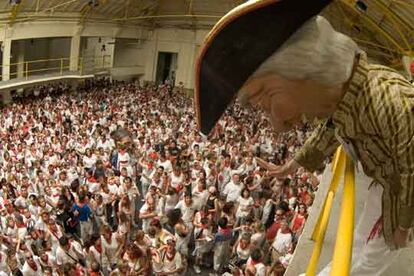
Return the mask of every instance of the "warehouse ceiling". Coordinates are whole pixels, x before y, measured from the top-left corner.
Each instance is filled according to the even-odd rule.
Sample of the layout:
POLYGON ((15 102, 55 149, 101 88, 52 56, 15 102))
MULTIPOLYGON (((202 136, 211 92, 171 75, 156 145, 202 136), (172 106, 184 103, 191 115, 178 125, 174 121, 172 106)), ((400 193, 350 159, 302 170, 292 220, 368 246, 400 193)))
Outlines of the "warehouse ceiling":
MULTIPOLYGON (((44 21, 57 19, 63 21, 71 21, 75 20, 82 24, 86 22, 110 22, 118 24, 131 24, 151 26, 155 27, 172 25, 184 28, 208 28, 229 10, 246 1, 240 0, 20 0, 22 4, 14 5, 10 4, 8 0, 1 0, 0 5, 0 21, 11 25, 20 22, 44 21)), ((323 13, 332 23, 336 29, 349 35, 365 49, 367 50, 372 58, 382 63, 401 68, 401 56, 406 55, 414 55, 414 0, 336 0, 323 13)))

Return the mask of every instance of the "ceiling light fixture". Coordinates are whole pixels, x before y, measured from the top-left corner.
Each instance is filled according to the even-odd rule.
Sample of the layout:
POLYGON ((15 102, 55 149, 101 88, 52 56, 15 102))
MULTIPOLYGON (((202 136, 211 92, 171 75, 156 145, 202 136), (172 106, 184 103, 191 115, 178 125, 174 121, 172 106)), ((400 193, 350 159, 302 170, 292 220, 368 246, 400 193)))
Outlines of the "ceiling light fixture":
POLYGON ((99 1, 97 0, 90 0, 88 4, 91 6, 95 7, 99 6, 99 1))
POLYGON ((12 5, 19 5, 21 2, 21 0, 11 0, 8 2, 12 5))
POLYGON ((356 4, 356 7, 359 11, 364 12, 366 12, 368 8, 368 7, 363 1, 359 0, 357 0, 355 6, 356 4))

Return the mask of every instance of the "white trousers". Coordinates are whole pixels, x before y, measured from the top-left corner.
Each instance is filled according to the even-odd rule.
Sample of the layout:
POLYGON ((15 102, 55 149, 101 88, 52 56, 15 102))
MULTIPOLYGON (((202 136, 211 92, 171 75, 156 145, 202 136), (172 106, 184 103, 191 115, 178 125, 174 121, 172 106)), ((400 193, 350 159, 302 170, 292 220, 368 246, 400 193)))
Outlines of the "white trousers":
MULTIPOLYGON (((367 243, 368 238, 371 230, 382 214, 382 203, 381 201, 383 189, 380 185, 372 185, 369 189, 362 214, 354 231, 354 235, 351 270, 350 275, 355 276, 377 276, 382 275, 398 256, 401 250, 395 250, 391 251, 389 247, 385 242, 384 236, 380 235, 371 240, 367 243)), ((331 264, 329 264, 317 275, 322 276, 327 276, 330 274, 331 264)))
POLYGON ((84 243, 88 240, 89 240, 92 234, 93 230, 92 225, 92 223, 89 218, 87 221, 81 221, 80 224, 80 231, 82 242, 84 243))

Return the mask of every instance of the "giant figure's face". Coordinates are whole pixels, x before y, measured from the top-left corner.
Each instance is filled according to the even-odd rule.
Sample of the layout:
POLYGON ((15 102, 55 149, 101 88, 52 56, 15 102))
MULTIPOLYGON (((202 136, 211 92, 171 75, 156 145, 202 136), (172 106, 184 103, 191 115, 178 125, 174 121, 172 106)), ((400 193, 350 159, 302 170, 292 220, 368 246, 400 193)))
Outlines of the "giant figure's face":
POLYGON ((266 113, 269 117, 275 131, 278 132, 284 132, 290 130, 296 125, 302 122, 301 105, 296 96, 300 94, 301 84, 296 81, 291 81, 272 73, 260 77, 256 77, 248 80, 239 92, 239 99, 242 104, 248 104, 257 107, 266 113))

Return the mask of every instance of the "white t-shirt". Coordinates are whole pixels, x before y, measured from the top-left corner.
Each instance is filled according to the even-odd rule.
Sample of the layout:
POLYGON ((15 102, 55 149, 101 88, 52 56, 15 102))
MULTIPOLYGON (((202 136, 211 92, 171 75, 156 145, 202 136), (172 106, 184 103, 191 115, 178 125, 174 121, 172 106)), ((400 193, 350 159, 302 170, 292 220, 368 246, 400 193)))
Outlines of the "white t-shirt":
POLYGON ((226 195, 226 201, 229 202, 236 202, 240 196, 241 194, 241 190, 243 189, 243 185, 240 183, 237 185, 233 183, 233 180, 226 185, 224 189, 223 194, 226 195))
POLYGON ((86 168, 91 168, 95 165, 96 161, 96 156, 92 155, 91 157, 85 156, 83 158, 83 163, 86 168))
POLYGON ((282 254, 283 255, 287 252, 292 242, 292 234, 290 233, 282 233, 282 229, 279 229, 277 233, 276 237, 272 245, 273 248, 277 250, 276 251, 282 254))
POLYGON ((249 215, 251 209, 248 208, 251 207, 252 207, 254 203, 254 201, 252 197, 250 197, 246 199, 241 196, 238 199, 238 204, 239 202, 238 208, 236 213, 236 217, 245 217, 249 215))
POLYGON ((108 187, 109 193, 113 195, 118 195, 119 193, 119 187, 115 184, 109 184, 108 187))
MULTIPOLYGON (((56 264, 59 266, 69 263, 74 264, 76 264, 78 259, 78 255, 75 252, 76 243, 72 242, 70 247, 68 251, 67 251, 60 246, 57 248, 56 255, 56 264)), ((82 248, 76 248, 76 251, 80 253, 81 251, 82 253, 82 248)))
POLYGON ((182 200, 178 202, 175 208, 180 209, 182 214, 182 218, 184 222, 187 226, 190 226, 192 223, 194 216, 196 210, 194 204, 191 204, 191 206, 187 206, 184 201, 185 200, 182 200))
POLYGON ((37 266, 37 270, 35 270, 31 267, 29 265, 26 261, 23 266, 21 271, 23 276, 33 276, 42 275, 42 269, 40 265, 39 258, 40 257, 34 256, 33 255, 33 259, 37 266))
POLYGON ((183 174, 181 174, 178 176, 177 176, 173 173, 172 172, 170 176, 171 178, 171 185, 173 188, 177 188, 180 183, 181 185, 184 179, 183 174))
POLYGON ((90 254, 92 254, 95 260, 101 265, 102 265, 102 260, 103 254, 99 253, 99 251, 94 247, 96 246, 91 246, 90 249, 90 254))
MULTIPOLYGON (((152 219, 152 217, 150 218, 143 218, 142 221, 142 229, 146 232, 148 231, 149 225, 152 219)), ((145 202, 141 208, 139 212, 141 214, 145 214, 149 212, 149 207, 145 202)), ((155 213, 155 210, 154 211, 155 213)))
MULTIPOLYGON (((181 254, 178 252, 176 252, 174 258, 171 260, 168 259, 166 253, 167 255, 166 251, 162 251, 160 255, 161 259, 162 267, 161 271, 164 272, 169 272, 183 267, 183 264, 181 254)), ((172 275, 174 276, 177 275, 180 275, 180 273, 176 273, 172 275)))
POLYGON ((205 190, 201 192, 197 189, 199 188, 197 186, 192 192, 192 196, 194 208, 197 210, 200 210, 202 206, 203 206, 206 204, 209 194, 210 193, 206 190, 205 190))
POLYGON ((102 259, 102 263, 106 265, 116 263, 117 259, 116 254, 119 244, 116 238, 116 234, 112 234, 111 239, 109 244, 106 239, 102 236, 101 237, 102 248, 103 252, 102 259), (110 259, 109 261, 108 259, 108 255, 110 259))

